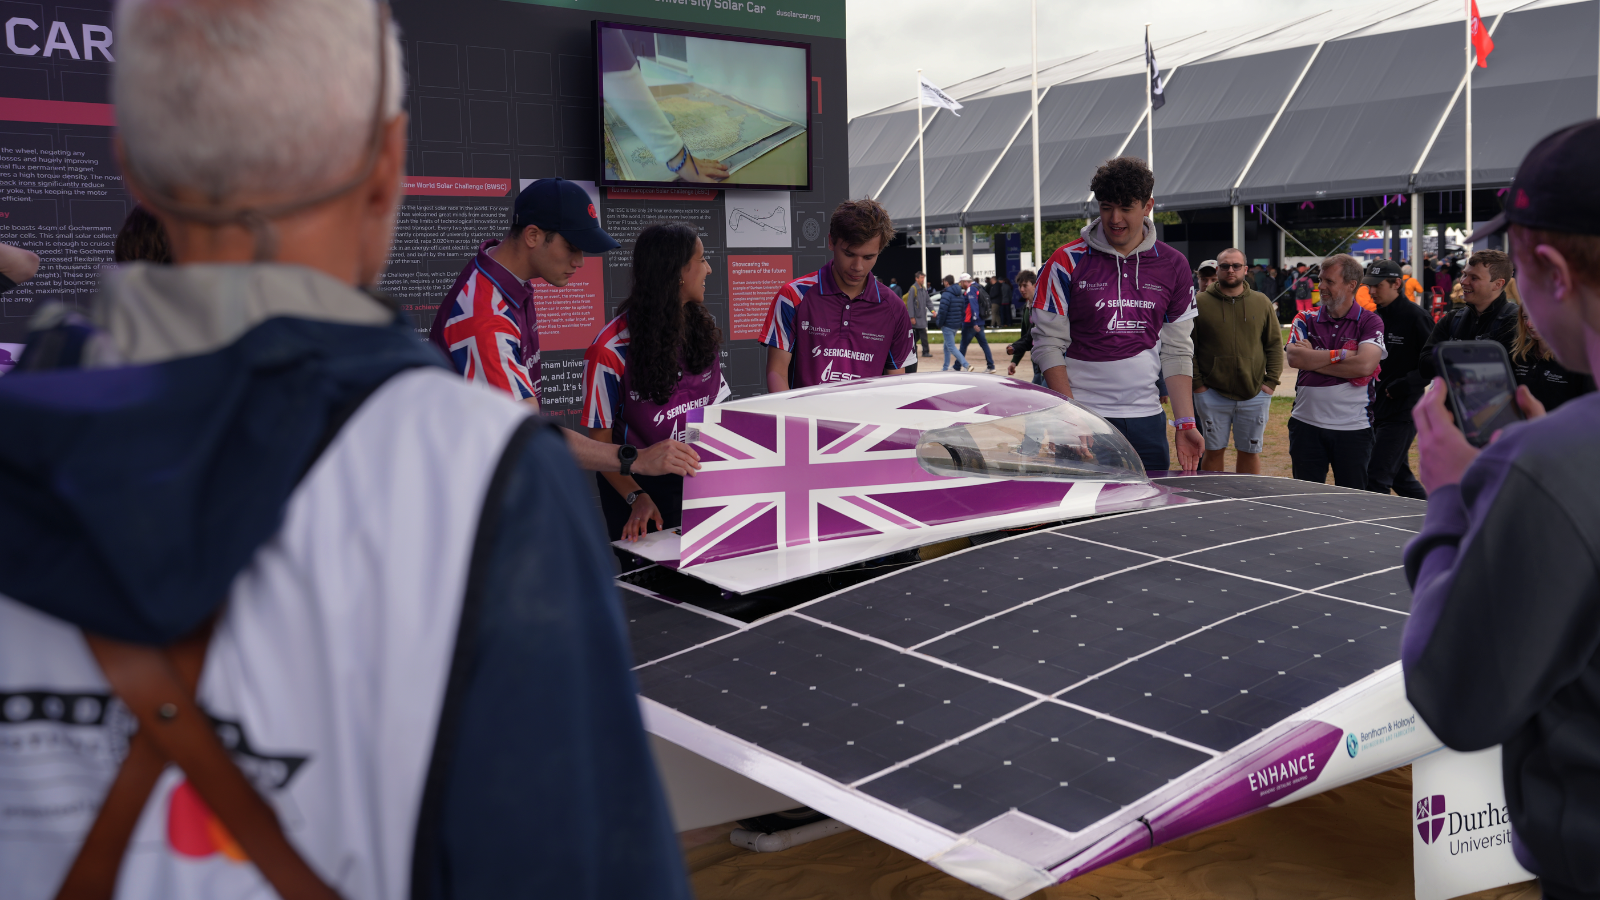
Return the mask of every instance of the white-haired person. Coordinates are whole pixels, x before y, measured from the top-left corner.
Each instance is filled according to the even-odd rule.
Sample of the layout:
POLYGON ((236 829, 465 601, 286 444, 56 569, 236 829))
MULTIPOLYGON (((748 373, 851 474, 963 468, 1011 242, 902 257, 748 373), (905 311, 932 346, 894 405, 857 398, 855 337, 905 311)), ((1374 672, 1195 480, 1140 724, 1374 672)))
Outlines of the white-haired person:
POLYGON ((6 809, 31 810, 0 829, 0 893, 10 900, 68 897, 181 898, 688 897, 682 862, 639 717, 630 658, 599 521, 561 433, 505 394, 467 383, 373 290, 392 245, 407 151, 402 50, 386 4, 338 0, 124 0, 115 10, 117 151, 128 190, 162 221, 176 265, 129 264, 107 272, 90 317, 97 328, 79 366, 0 378, 0 420, 27 441, 0 441, 0 697, 0 745, 26 744, 28 776, 9 779, 6 809))

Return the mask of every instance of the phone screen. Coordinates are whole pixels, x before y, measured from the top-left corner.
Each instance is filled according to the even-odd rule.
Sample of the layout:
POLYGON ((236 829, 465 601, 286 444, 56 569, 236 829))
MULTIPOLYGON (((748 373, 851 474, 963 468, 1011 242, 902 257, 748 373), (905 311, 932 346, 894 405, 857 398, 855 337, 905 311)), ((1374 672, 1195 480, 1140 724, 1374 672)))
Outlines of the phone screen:
POLYGON ((1440 344, 1437 357, 1445 378, 1458 424, 1469 443, 1480 448, 1487 444, 1495 432, 1524 418, 1515 402, 1516 383, 1505 350, 1499 344, 1485 341, 1463 341, 1440 344))

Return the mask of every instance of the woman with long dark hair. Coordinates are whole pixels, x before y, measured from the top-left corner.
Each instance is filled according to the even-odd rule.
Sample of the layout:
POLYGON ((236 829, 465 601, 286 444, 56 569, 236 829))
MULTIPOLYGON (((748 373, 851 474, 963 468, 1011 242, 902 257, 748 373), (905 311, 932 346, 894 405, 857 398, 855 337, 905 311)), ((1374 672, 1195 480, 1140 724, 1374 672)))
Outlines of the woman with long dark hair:
MULTIPOLYGON (((723 400, 731 393, 720 369, 719 352, 722 334, 704 304, 705 281, 711 269, 695 229, 676 223, 651 225, 640 233, 633 254, 633 282, 629 295, 585 353, 583 414, 591 439, 643 447, 668 439, 686 441, 688 412, 723 400)), ((659 530, 678 526, 681 517, 682 477, 672 475, 652 476, 600 473, 599 493, 610 536, 635 541, 654 523, 659 530)))

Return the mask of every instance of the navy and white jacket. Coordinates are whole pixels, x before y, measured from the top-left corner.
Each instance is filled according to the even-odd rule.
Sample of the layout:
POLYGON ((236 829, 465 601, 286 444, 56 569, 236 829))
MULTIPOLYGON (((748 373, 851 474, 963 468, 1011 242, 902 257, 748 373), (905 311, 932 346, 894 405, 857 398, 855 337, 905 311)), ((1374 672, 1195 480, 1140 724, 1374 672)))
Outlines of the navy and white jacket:
MULTIPOLYGON (((53 897, 119 764, 132 723, 92 660, 79 630, 161 646, 218 617, 198 696, 236 760, 277 812, 290 842, 343 898, 688 897, 678 849, 638 715, 629 656, 600 525, 559 432, 504 395, 461 380, 383 304, 308 268, 266 265, 132 266, 106 276, 82 369, 14 373, 0 379, 0 417, 10 438, 0 442, 0 865, 7 899, 53 897), (330 422, 355 409, 323 449, 330 422)), ((175 769, 168 769, 147 804, 122 865, 118 898, 246 898, 272 894, 175 769)))

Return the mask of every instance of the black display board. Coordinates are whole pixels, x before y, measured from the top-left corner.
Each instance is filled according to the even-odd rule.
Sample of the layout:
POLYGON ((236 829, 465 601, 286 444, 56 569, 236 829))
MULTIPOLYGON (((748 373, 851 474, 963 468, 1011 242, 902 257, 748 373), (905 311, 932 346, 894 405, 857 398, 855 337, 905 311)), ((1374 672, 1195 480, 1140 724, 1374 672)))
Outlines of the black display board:
MULTIPOLYGON (((809 122, 814 189, 802 192, 647 189, 595 191, 603 223, 625 246, 601 259, 589 259, 572 287, 539 290, 545 409, 570 425, 579 426, 582 352, 628 292, 632 239, 652 221, 684 221, 700 230, 714 267, 706 299, 725 335, 723 366, 737 397, 764 391, 764 355, 757 338, 767 304, 779 284, 825 263, 827 213, 848 194, 844 0, 802 0, 780 7, 746 2, 671 3, 648 0, 566 0, 558 5, 512 0, 399 0, 393 3, 406 63, 410 138, 407 190, 389 270, 380 283, 423 333, 444 295, 482 241, 504 235, 515 195, 526 180, 555 176, 592 183, 601 171, 592 22, 602 20, 664 25, 713 33, 811 42, 809 122)), ((108 101, 115 47, 108 2, 75 0, 72 5, 0 0, 0 22, 13 22, 0 49, 0 240, 39 252, 43 262, 36 280, 0 297, 0 369, 18 352, 37 301, 53 299, 87 307, 100 267, 110 263, 114 234, 131 205, 110 152, 115 113, 108 101)))
POLYGON ((592 23, 597 20, 664 25, 704 32, 811 42, 810 126, 814 189, 808 192, 726 191, 708 187, 595 190, 604 227, 624 245, 601 259, 586 259, 578 288, 549 301, 554 292, 536 282, 543 364, 542 407, 573 427, 580 427, 582 353, 629 292, 632 244, 644 226, 678 220, 699 230, 713 268, 705 300, 724 333, 723 366, 736 397, 764 392, 764 353, 757 338, 766 307, 781 282, 813 270, 825 262, 827 213, 848 194, 843 0, 787 4, 817 19, 779 15, 776 7, 734 3, 697 5, 647 2, 581 0, 557 6, 501 0, 403 0, 394 4, 407 54, 412 132, 408 170, 412 188, 401 214, 400 239, 383 287, 399 298, 420 331, 429 328, 436 307, 480 241, 503 234, 515 194, 527 180, 555 176, 592 183, 601 173, 592 23), (480 189, 488 179, 506 183, 503 195, 480 189), (452 190, 458 195, 421 195, 418 190, 452 190))

